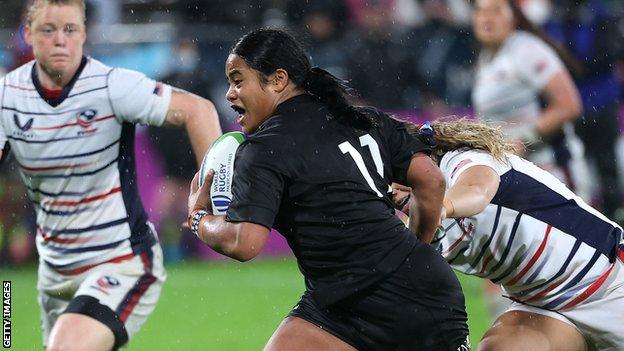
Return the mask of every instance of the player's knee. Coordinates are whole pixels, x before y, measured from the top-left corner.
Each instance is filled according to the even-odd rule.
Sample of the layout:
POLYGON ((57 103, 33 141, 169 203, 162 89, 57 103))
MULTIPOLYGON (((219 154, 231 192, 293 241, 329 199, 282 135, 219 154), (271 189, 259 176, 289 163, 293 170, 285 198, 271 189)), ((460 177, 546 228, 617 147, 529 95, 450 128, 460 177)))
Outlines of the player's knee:
POLYGON ((479 343, 477 351, 490 351, 503 350, 503 348, 505 343, 499 336, 493 335, 489 335, 491 336, 486 335, 479 343))
POLYGON ((528 350, 537 351, 547 351, 551 350, 549 341, 538 333, 536 333, 521 326, 515 327, 495 327, 489 330, 483 337, 478 346, 477 351, 524 351, 528 350), (517 328, 519 330, 513 330, 517 328))
POLYGON ((76 351, 80 350, 77 344, 67 339, 62 338, 58 338, 53 341, 52 340, 46 348, 46 351, 76 351))
POLYGON ((114 342, 112 339, 110 342, 100 339, 99 342, 91 343, 87 342, 74 334, 69 333, 67 334, 58 334, 56 338, 51 338, 45 351, 109 351, 113 349, 114 342))
POLYGON ((62 315, 56 322, 51 332, 46 349, 48 351, 108 351, 113 348, 115 341, 112 331, 95 319, 79 314, 68 313, 62 315))

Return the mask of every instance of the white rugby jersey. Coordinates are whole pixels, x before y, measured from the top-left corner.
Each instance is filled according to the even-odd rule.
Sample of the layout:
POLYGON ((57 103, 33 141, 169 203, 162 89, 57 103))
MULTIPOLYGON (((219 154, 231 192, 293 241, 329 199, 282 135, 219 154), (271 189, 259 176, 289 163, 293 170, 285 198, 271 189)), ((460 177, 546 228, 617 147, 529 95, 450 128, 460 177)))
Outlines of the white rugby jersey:
POLYGON ((511 136, 515 136, 514 128, 533 124, 540 115, 541 109, 539 99, 539 94, 556 73, 565 69, 563 64, 555 52, 545 43, 540 39, 532 34, 522 31, 515 31, 503 44, 494 55, 483 50, 478 59, 475 82, 472 98, 475 111, 479 117, 489 120, 503 121, 512 123, 508 128, 511 136))
POLYGON ((447 183, 447 187, 451 187, 462 173, 473 166, 484 165, 493 168, 500 177, 499 189, 491 202, 484 211, 472 217, 460 219, 445 219, 442 224, 443 230, 437 233, 434 243, 453 268, 465 273, 489 279, 503 287, 507 295, 513 300, 548 309, 567 309, 585 300, 589 301, 599 297, 614 279, 612 272, 622 238, 622 228, 585 203, 553 176, 528 161, 513 155, 508 155, 505 162, 496 161, 489 153, 473 150, 449 152, 443 156, 440 166, 447 183))
POLYGON ((37 214, 36 239, 40 259, 56 270, 70 274, 84 271, 95 264, 127 258, 142 247, 156 242, 138 193, 133 149, 135 123, 147 124, 159 126, 164 122, 171 98, 171 88, 134 71, 109 67, 92 58, 83 58, 77 74, 56 99, 45 100, 33 61, 17 69, 0 80, 0 147, 8 151, 8 145, 19 164, 20 172, 37 214))
MULTIPOLYGON (((505 122, 503 130, 509 139, 523 138, 528 128, 533 130, 536 120, 541 116, 540 93, 554 76, 565 68, 555 51, 538 37, 528 32, 517 30, 506 40, 496 53, 492 54, 484 51, 479 55, 472 98, 476 115, 483 120, 505 122)), ((588 171, 582 143, 575 134, 571 124, 567 123, 563 128, 563 136, 554 136, 552 142, 530 146, 531 151, 526 157, 540 167, 549 171, 570 186, 582 197, 586 199, 590 198, 592 186, 587 179, 588 171)))

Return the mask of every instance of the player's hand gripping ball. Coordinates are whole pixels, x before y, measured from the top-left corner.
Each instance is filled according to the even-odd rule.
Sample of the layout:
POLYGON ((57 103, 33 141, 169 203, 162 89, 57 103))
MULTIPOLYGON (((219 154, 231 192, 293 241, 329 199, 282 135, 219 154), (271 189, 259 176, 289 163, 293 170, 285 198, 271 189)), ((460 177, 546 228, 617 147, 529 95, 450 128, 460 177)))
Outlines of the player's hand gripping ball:
POLYGON ((234 168, 235 156, 239 146, 246 140, 245 135, 240 132, 227 132, 213 142, 209 150, 205 155, 201 164, 198 176, 198 185, 201 190, 209 170, 214 170, 214 175, 212 184, 210 187, 210 200, 212 207, 212 213, 215 215, 225 215, 226 212, 232 199, 232 183, 234 168))

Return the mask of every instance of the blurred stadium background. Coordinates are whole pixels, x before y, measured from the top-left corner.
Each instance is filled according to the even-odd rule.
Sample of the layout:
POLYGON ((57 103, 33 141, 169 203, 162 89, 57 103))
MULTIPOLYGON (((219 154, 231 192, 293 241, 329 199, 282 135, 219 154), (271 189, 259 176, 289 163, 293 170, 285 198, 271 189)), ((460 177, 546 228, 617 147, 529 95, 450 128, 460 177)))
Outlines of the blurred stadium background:
MULTIPOLYGON (((366 102, 408 118, 420 120, 453 114, 469 116, 475 47, 470 28, 470 8, 466 0, 146 0, 88 0, 88 54, 110 65, 131 68, 209 98, 218 106, 224 130, 235 130, 234 113, 226 104, 223 65, 232 42, 247 30, 261 26, 282 26, 291 28, 306 43, 315 63, 340 77, 349 79, 366 102)), ((284 241, 275 232, 261 257, 245 265, 223 259, 178 226, 185 217, 188 182, 193 173, 192 155, 179 153, 187 145, 182 132, 138 128, 136 149, 141 190, 145 207, 158 229, 168 268, 169 278, 156 311, 128 350, 259 350, 303 291, 303 281, 284 241)), ((41 350, 38 313, 35 290, 37 254, 34 245, 34 216, 14 164, 10 160, 0 168, 0 280, 13 280, 13 348, 17 350, 41 350)), ((620 0, 518 0, 529 17, 544 28, 567 12, 581 10, 590 3, 604 8, 616 37, 608 39, 609 53, 605 64, 622 87, 624 80, 624 2, 620 0)), ((32 56, 22 37, 22 16, 26 1, 0 0, 0 75, 30 60, 32 56)), ((480 282, 461 276, 466 294, 473 345, 478 341, 490 323, 485 311, 480 282)))

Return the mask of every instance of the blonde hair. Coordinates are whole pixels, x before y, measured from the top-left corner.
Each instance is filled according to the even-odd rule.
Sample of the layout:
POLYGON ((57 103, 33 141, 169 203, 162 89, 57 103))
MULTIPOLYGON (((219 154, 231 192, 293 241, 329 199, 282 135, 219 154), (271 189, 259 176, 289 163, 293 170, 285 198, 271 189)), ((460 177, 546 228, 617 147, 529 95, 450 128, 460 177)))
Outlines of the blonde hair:
POLYGON ((32 0, 27 10, 26 15, 26 24, 30 26, 32 23, 38 11, 45 6, 49 5, 60 6, 75 6, 79 8, 83 16, 83 22, 86 22, 86 9, 85 0, 32 0))
MULTIPOLYGON (((439 159, 446 153, 454 150, 465 149, 475 149, 487 151, 496 159, 504 162, 506 154, 515 154, 515 149, 513 145, 506 140, 503 132, 500 126, 469 119, 465 118, 445 118, 432 122, 434 146, 431 155, 439 159)), ((417 129, 409 128, 413 134, 417 129)))

